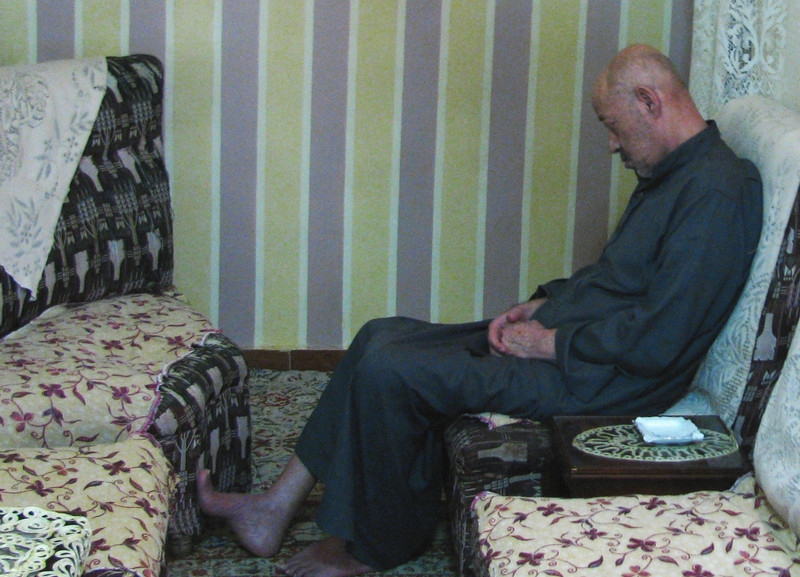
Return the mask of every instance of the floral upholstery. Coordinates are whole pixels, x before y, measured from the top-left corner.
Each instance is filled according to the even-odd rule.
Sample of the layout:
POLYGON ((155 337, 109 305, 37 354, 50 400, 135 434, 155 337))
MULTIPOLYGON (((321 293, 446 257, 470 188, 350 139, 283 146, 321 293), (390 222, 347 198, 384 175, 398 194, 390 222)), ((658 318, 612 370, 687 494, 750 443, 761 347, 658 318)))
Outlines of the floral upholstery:
POLYGON ((250 422, 246 364, 238 348, 176 294, 134 294, 107 298, 96 302, 52 307, 37 318, 0 341, 0 399, 0 447, 42 447, 77 446, 118 441, 137 431, 148 431, 160 441, 162 449, 180 476, 175 497, 171 502, 169 552, 174 555, 186 554, 200 535, 202 525, 195 485, 198 464, 208 467, 222 490, 243 491, 250 488, 250 422))
POLYGON ((788 577, 800 569, 800 541, 775 512, 750 476, 734 490, 726 492, 702 492, 679 496, 648 496, 638 495, 589 499, 553 499, 498 496, 487 492, 478 496, 473 505, 479 538, 479 575, 532 576, 709 577, 749 575, 788 577))
POLYGON ((168 519, 168 503, 174 487, 175 477, 164 455, 150 436, 135 434, 118 443, 54 449, 29 448, 0 450, 0 499, 4 507, 37 507, 54 512, 87 517, 92 530, 91 548, 85 562, 85 575, 107 575, 155 577, 161 572, 168 519))
POLYGON ((159 376, 165 366, 186 356, 212 327, 203 316, 191 310, 186 304, 167 295, 138 294, 109 298, 97 302, 52 307, 21 329, 0 340, 0 399, 0 447, 20 447, 27 446, 52 447, 114 442, 123 439, 133 432, 147 429, 159 396, 159 376))

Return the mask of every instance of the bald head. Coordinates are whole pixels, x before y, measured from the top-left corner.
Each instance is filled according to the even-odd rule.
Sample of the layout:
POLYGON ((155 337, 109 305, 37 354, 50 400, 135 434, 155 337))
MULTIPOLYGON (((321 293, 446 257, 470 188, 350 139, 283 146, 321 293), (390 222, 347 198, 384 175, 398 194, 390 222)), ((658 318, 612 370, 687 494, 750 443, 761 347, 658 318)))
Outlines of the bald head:
POLYGON ((609 131, 609 146, 612 153, 619 153, 627 167, 633 169, 641 176, 648 176, 657 163, 681 144, 706 128, 706 123, 698 111, 685 84, 669 59, 653 47, 637 44, 622 50, 603 70, 595 83, 592 101, 598 116, 609 131))
POLYGON ((689 98, 688 89, 671 61, 664 55, 653 47, 641 44, 636 44, 623 49, 605 68, 598 78, 598 85, 615 94, 628 94, 634 97, 636 88, 642 86, 668 94, 674 97, 689 98))

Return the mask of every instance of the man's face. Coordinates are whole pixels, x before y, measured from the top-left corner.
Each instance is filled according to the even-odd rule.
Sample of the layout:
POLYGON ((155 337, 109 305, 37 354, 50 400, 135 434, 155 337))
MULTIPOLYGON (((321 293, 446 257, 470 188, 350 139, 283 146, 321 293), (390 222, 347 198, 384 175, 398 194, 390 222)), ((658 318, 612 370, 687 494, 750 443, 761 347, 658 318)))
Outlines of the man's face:
POLYGON ((654 127, 645 107, 632 96, 614 93, 603 86, 598 86, 593 96, 593 105, 599 119, 607 129, 609 137, 609 148, 612 154, 618 153, 626 168, 632 169, 641 177, 649 177, 653 168, 661 158, 654 135, 654 127))

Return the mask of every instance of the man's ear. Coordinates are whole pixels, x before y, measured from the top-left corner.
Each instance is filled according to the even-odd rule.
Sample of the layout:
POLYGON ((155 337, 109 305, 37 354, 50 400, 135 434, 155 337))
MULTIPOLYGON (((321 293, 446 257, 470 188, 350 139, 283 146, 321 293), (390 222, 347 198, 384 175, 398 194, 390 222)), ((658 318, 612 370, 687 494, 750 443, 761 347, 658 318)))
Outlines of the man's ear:
POLYGON ((661 102, 657 92, 645 86, 640 86, 636 88, 635 92, 637 100, 645 109, 648 113, 655 117, 659 116, 661 113, 661 102))

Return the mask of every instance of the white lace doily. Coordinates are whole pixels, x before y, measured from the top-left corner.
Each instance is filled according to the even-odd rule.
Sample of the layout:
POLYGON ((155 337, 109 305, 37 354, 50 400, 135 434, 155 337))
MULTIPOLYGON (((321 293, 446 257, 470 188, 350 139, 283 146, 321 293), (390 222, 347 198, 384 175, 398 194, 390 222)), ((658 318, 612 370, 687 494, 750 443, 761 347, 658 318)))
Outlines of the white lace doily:
POLYGON ((0 573, 5 576, 22 577, 72 577, 82 575, 84 561, 91 545, 91 531, 88 520, 84 517, 61 514, 34 507, 25 508, 0 508, 0 573))

